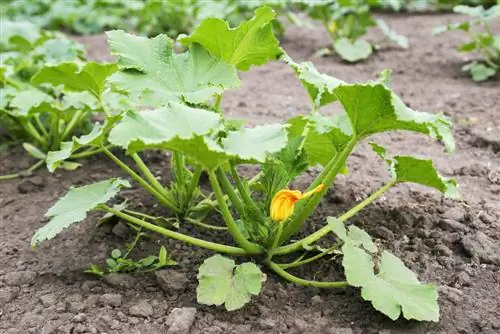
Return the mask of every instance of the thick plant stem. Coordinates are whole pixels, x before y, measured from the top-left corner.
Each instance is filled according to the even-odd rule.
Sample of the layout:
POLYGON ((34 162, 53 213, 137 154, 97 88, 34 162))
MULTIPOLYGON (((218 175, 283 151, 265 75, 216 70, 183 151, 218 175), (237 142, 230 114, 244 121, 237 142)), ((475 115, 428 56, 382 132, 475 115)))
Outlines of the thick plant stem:
POLYGON ((271 260, 274 254, 274 252, 273 252, 277 247, 279 243, 279 241, 283 231, 283 222, 279 222, 278 225, 276 233, 274 237, 273 242, 270 249, 268 250, 268 254, 266 260, 269 261, 271 260))
POLYGON ((248 255, 244 249, 236 247, 215 243, 185 235, 181 233, 175 232, 156 225, 150 223, 135 217, 111 208, 105 205, 100 205, 101 208, 129 222, 142 227, 149 230, 165 236, 171 238, 178 240, 200 247, 212 250, 217 252, 226 253, 232 255, 240 255, 238 256, 248 255))
POLYGON ((197 226, 209 229, 216 230, 227 230, 229 229, 225 226, 217 226, 204 223, 198 220, 194 219, 188 217, 184 219, 185 221, 194 225, 197 226))
POLYGON ((216 176, 213 170, 209 170, 209 178, 218 202, 219 209, 221 210, 223 217, 228 229, 236 243, 241 247, 249 254, 255 255, 263 253, 264 249, 260 246, 252 243, 245 238, 240 230, 236 224, 230 212, 226 202, 220 186, 216 176))
POLYGON ((250 205, 254 206, 255 204, 247 190, 244 186, 242 181, 238 174, 234 164, 230 162, 230 167, 231 175, 242 198, 246 205, 250 205))
POLYGON ((27 121, 28 122, 23 122, 21 123, 24 128, 27 132, 27 133, 31 135, 31 137, 35 139, 40 145, 44 147, 48 145, 48 144, 45 138, 40 135, 40 134, 31 122, 27 121))
POLYGON ((346 281, 341 281, 323 282, 303 279, 293 275, 287 272, 283 269, 277 264, 272 261, 267 262, 268 267, 274 271, 277 274, 283 278, 293 283, 303 286, 307 286, 321 288, 343 288, 349 285, 346 281))
POLYGON ((185 200, 185 205, 189 208, 191 208, 190 203, 194 195, 194 193, 199 183, 199 180, 201 176, 203 169, 201 165, 197 165, 195 169, 191 178, 187 191, 187 196, 185 200))
POLYGON ((185 184, 185 170, 186 170, 184 162, 184 157, 181 153, 177 152, 173 152, 172 155, 172 164, 174 167, 174 176, 179 184, 185 184))
POLYGON ((148 182, 159 192, 165 196, 168 196, 168 192, 163 186, 156 178, 144 162, 140 157, 138 153, 134 153, 130 155, 134 161, 141 172, 148 182))
MULTIPOLYGON (((8 174, 6 175, 0 175, 0 181, 2 181, 14 179, 20 177, 23 172, 17 172, 19 173, 8 174)), ((24 171, 24 173, 31 173, 37 169, 45 163, 45 160, 39 160, 39 161, 24 171)))
POLYGON ((222 169, 218 168, 215 172, 218 180, 224 191, 240 216, 244 216, 245 212, 243 204, 238 196, 238 194, 234 191, 233 187, 230 182, 225 173, 222 169))
POLYGON ((303 205, 299 202, 296 208, 297 213, 292 218, 290 222, 286 225, 279 243, 283 242, 299 231, 301 227, 309 216, 312 214, 333 181, 345 163, 347 158, 355 146, 357 140, 354 136, 347 144, 342 151, 331 160, 320 175, 315 180, 308 189, 308 192, 322 183, 324 184, 324 189, 310 198, 303 205))
POLYGON ((180 213, 180 211, 175 204, 170 202, 170 200, 166 198, 163 194, 159 192, 152 186, 148 183, 139 175, 125 164, 102 145, 103 152, 109 157, 121 168, 126 172, 144 188, 152 195, 156 198, 163 204, 174 212, 176 213, 180 213))
MULTIPOLYGON (((98 153, 104 152, 104 149, 100 148, 92 150, 87 150, 77 153, 71 155, 69 159, 78 159, 88 157, 98 153)), ((108 146, 107 149, 108 149, 112 146, 108 146)))
MULTIPOLYGON (((322 228, 306 237, 291 244, 277 248, 274 253, 276 255, 283 255, 291 253, 299 250, 303 248, 303 245, 309 245, 315 242, 326 235, 331 231, 328 225, 327 225, 322 228)), ((355 215, 360 211, 370 204, 398 182, 395 181, 391 181, 376 191, 371 195, 364 200, 359 203, 351 209, 339 217, 337 218, 344 222, 349 219, 355 215)))

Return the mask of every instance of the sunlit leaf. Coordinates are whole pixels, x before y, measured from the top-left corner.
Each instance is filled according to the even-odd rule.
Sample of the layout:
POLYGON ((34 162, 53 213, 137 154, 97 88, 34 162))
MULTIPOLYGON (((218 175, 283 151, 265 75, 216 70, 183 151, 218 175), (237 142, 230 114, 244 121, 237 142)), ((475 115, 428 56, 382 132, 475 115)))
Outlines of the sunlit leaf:
POLYGON ((227 89, 240 86, 235 67, 213 58, 200 45, 194 45, 186 52, 179 54, 173 52, 173 42, 167 35, 159 35, 150 39, 129 34, 118 30, 107 32, 108 40, 112 54, 118 58, 118 65, 122 71, 112 76, 112 82, 122 89, 128 91, 132 97, 144 105, 155 106, 165 105, 168 101, 185 100, 194 103, 206 102, 227 89))
POLYGON ((240 265, 236 265, 234 261, 220 255, 215 255, 203 261, 205 262, 200 266, 197 277, 199 282, 197 289, 197 301, 202 304, 211 305, 220 305, 225 304, 225 308, 229 311, 239 309, 249 302, 252 295, 259 295, 262 285, 262 273, 258 267, 252 263, 244 263, 240 265))
POLYGON ((66 228, 75 223, 84 220, 88 212, 100 204, 106 203, 118 193, 122 187, 131 187, 127 180, 119 179, 111 179, 76 188, 71 188, 66 195, 59 200, 45 215, 52 219, 44 226, 37 230, 31 241, 32 247, 36 248, 42 241, 52 239, 58 234, 66 228))
POLYGON ((279 46, 279 43, 273 32, 271 22, 275 19, 276 13, 271 9, 267 7, 260 7, 255 12, 255 16, 248 21, 242 23, 236 28, 230 28, 227 22, 223 20, 215 18, 209 18, 204 20, 194 31, 190 36, 182 38, 181 42, 185 44, 196 43, 202 45, 215 58, 225 61, 226 63, 234 65, 240 70, 246 71, 253 65, 261 65, 271 60, 277 59, 282 52, 279 46))
POLYGON ((372 53, 372 48, 371 44, 366 41, 362 39, 358 39, 354 42, 352 42, 346 38, 341 38, 334 42, 334 48, 336 53, 343 59, 349 62, 356 62, 368 58, 372 53))

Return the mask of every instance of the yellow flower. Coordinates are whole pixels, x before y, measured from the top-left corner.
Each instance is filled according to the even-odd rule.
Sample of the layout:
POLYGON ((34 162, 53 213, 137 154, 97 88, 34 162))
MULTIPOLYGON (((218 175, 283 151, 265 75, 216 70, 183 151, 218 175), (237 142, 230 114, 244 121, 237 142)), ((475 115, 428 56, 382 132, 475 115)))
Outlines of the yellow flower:
POLYGON ((270 213, 271 219, 277 222, 281 222, 285 220, 293 214, 294 208, 295 203, 299 200, 307 198, 323 190, 324 186, 325 185, 321 184, 310 191, 303 194, 299 190, 294 190, 284 189, 279 191, 272 199, 270 209, 270 213))

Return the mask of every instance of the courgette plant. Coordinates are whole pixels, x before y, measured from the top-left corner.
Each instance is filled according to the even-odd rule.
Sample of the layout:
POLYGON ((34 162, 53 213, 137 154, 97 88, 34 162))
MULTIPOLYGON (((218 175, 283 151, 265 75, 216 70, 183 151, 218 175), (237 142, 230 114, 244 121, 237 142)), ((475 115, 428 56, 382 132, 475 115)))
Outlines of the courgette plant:
MULTIPOLYGON (((10 143, 21 143, 27 152, 39 160, 25 172, 32 172, 44 164, 48 158, 47 152, 65 148, 72 136, 87 133, 92 127, 92 113, 102 111, 96 98, 99 92, 105 90, 103 73, 111 73, 116 70, 116 65, 85 62, 83 46, 66 38, 61 34, 40 30, 30 22, 14 22, 3 19, 1 23, 0 55, 1 59, 0 72, 0 140, 10 143), (81 89, 79 85, 80 77, 89 77, 93 82, 93 90, 81 89), (48 74, 52 74, 56 77, 49 83, 43 79, 48 74), (64 70, 71 70, 75 73, 72 77, 63 76, 64 70), (66 91, 62 93, 60 85, 66 85, 66 91)), ((107 103, 119 104, 120 94, 106 91, 105 96, 107 103)), ((83 150, 72 154, 71 159, 78 159, 92 155, 100 151, 83 150)), ((60 166, 70 170, 79 167, 77 162, 65 161, 60 166)), ((0 176, 0 180, 12 179, 20 176, 22 172, 0 176)))
MULTIPOLYGON (((310 235, 296 235, 308 221, 339 173, 346 173, 346 161, 358 144, 379 133, 403 130, 417 132, 443 142, 450 152, 454 147, 450 121, 445 116, 413 111, 389 88, 390 72, 385 70, 378 81, 352 84, 317 71, 313 63, 296 63, 280 48, 271 26, 275 14, 270 8, 258 8, 253 18, 232 29, 223 20, 210 18, 204 21, 188 36, 178 39, 188 50, 179 54, 172 52, 173 41, 163 34, 150 39, 116 31, 107 32, 111 52, 118 58, 119 71, 108 77, 109 83, 126 92, 134 103, 140 101, 148 110, 130 109, 111 116, 86 139, 86 145, 102 149, 140 185, 175 214, 180 207, 172 205, 165 189, 138 156, 144 151, 153 149, 169 152, 176 175, 191 190, 198 186, 200 173, 207 173, 213 195, 203 193, 223 218, 224 226, 203 223, 206 228, 218 228, 232 237, 233 243, 225 244, 203 237, 203 233, 192 235, 171 228, 167 228, 145 213, 120 208, 107 203, 121 190, 131 186, 127 179, 114 178, 72 189, 47 212, 50 221, 36 232, 31 242, 34 248, 75 223, 84 220, 90 210, 114 215, 126 222, 161 235, 218 253, 204 261, 198 271, 197 302, 210 305, 224 305, 228 311, 241 308, 260 292, 265 276, 260 269, 264 268, 293 283, 320 288, 344 288, 350 285, 361 289, 363 298, 372 302, 374 307, 392 319, 397 319, 401 314, 408 319, 437 321, 439 317, 436 287, 432 284, 424 284, 392 253, 379 247, 365 231, 350 223, 350 219, 392 187, 404 182, 412 182, 432 187, 449 197, 457 197, 456 181, 439 176, 431 161, 409 156, 393 156, 378 144, 372 143, 373 150, 388 164, 390 180, 368 197, 340 216, 327 218, 323 226, 310 235), (309 114, 292 118, 281 124, 266 124, 252 128, 241 126, 225 118, 220 102, 225 90, 239 86, 238 72, 278 59, 293 69, 310 97, 311 109, 309 114), (292 269, 331 256, 342 257, 345 281, 315 281, 295 276, 292 269), (310 167, 318 165, 324 167, 307 189, 293 190, 289 186, 310 167), (122 148, 136 163, 141 175, 104 148, 107 144, 122 148), (326 117, 323 110, 338 102, 345 111, 326 117), (253 165, 259 170, 256 175, 240 172, 239 165, 253 165), (226 256, 252 258, 253 262, 237 263, 226 256), (332 243, 323 238, 333 233, 336 237, 332 243), (296 260, 284 261, 295 255, 296 260)), ((82 86, 91 81, 81 80, 82 86)))
POLYGON ((463 66, 462 70, 469 73, 474 81, 484 81, 491 77, 495 76, 500 69, 500 34, 494 34, 492 24, 500 24, 500 3, 487 9, 482 6, 473 7, 464 5, 460 5, 453 8, 454 12, 471 16, 471 20, 446 25, 435 29, 433 34, 439 34, 446 31, 456 31, 460 30, 468 33, 469 41, 459 46, 458 51, 466 53, 476 53, 483 58, 471 62, 463 66))
POLYGON ((332 41, 334 51, 344 60, 348 62, 357 62, 366 59, 372 54, 374 49, 380 48, 382 44, 388 40, 394 42, 400 47, 406 49, 409 47, 408 39, 391 29, 383 19, 374 19, 371 12, 371 7, 378 4, 380 0, 306 0, 301 2, 305 7, 305 11, 312 19, 320 21, 324 26, 332 41), (369 28, 376 25, 386 37, 382 40, 372 43, 363 38, 369 28))

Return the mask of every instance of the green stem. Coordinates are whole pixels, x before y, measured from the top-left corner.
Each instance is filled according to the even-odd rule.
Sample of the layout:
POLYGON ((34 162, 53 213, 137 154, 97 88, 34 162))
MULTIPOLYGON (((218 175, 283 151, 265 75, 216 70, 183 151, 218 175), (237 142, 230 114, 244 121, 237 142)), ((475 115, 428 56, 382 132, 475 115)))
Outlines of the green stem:
POLYGON ((174 212, 176 213, 180 213, 180 211, 174 203, 173 203, 161 193, 143 179, 143 178, 130 168, 103 146, 102 147, 104 153, 109 157, 121 168, 126 172, 144 188, 152 195, 160 201, 164 205, 174 212))
MULTIPOLYGON (((327 225, 310 235, 291 244, 277 248, 274 253, 276 255, 283 255, 291 253, 299 250, 303 248, 303 245, 310 245, 326 235, 331 231, 328 225, 327 225)), ((364 200, 359 203, 351 209, 339 217, 338 219, 344 222, 346 221, 355 215, 360 211, 370 204, 398 182, 392 181, 380 188, 371 195, 364 200)))
POLYGON ((301 227, 309 216, 312 214, 340 170, 344 165, 349 155, 356 145, 357 138, 353 136, 353 137, 347 144, 342 151, 333 158, 330 161, 322 172, 309 187, 308 192, 322 183, 324 184, 323 190, 309 198, 304 204, 299 201, 296 205, 297 214, 295 214, 285 228, 280 242, 283 242, 299 231, 301 227))
POLYGON ((316 255, 303 260, 302 259, 300 260, 289 263, 283 264, 279 264, 280 268, 286 269, 295 267, 299 266, 312 262, 332 253, 330 252, 338 248, 338 245, 336 245, 331 247, 325 251, 317 254, 316 255))
POLYGON ((283 222, 279 222, 281 223, 276 223, 278 224, 277 231, 274 237, 273 242, 270 249, 268 250, 268 254, 266 258, 266 261, 270 261, 272 258, 274 254, 274 250, 278 247, 279 241, 281 237, 283 230, 283 222))
POLYGON ((235 183, 239 193, 246 205, 252 206, 256 205, 255 204, 253 200, 247 190, 248 189, 244 187, 243 183, 240 178, 233 162, 230 162, 230 169, 231 175, 235 183))
POLYGON ((20 90, 25 90, 27 85, 21 81, 8 76, 5 76, 4 78, 6 82, 20 90))
POLYGON ((243 204, 238 196, 238 195, 234 190, 225 173, 221 168, 220 168, 216 170, 216 172, 217 178, 232 204, 241 217, 245 216, 245 212, 243 204))
POLYGON ((274 271, 277 274, 283 278, 293 283, 303 286, 307 286, 321 288, 343 288, 349 285, 346 281, 330 282, 323 282, 303 279, 293 275, 287 272, 283 269, 277 264, 273 262, 267 262, 268 267, 274 271))
POLYGON ((232 255, 249 255, 244 249, 212 242, 201 239, 196 238, 172 231, 150 223, 135 217, 113 209, 105 205, 100 205, 101 208, 129 222, 170 238, 178 240, 200 247, 212 250, 217 252, 226 253, 232 255))
POLYGON ((39 160, 38 162, 33 165, 23 172, 21 172, 10 174, 4 175, 0 175, 0 181, 2 181, 14 179, 19 177, 24 173, 31 173, 37 169, 45 163, 45 160, 39 160))
POLYGON ((190 183, 187 190, 187 195, 185 203, 186 207, 187 207, 191 208, 190 203, 194 195, 194 193, 199 183, 199 181, 203 169, 199 164, 195 169, 190 181, 190 183))
POLYGON ((40 118, 40 116, 37 112, 34 116, 35 121, 41 131, 43 135, 43 136, 48 137, 49 135, 49 134, 43 123, 40 118))
POLYGON ((213 170, 209 170, 209 178, 218 202, 219 208, 221 210, 223 217, 228 229, 236 243, 241 247, 249 254, 254 255, 263 253, 263 249, 258 245, 252 243, 245 238, 240 230, 236 224, 230 212, 218 181, 216 176, 213 170))
POLYGON ((136 246, 138 242, 143 235, 141 231, 142 228, 139 228, 133 242, 131 243, 129 247, 127 247, 127 251, 123 256, 122 258, 125 259, 127 258, 136 246))
POLYGON ((168 192, 158 180, 140 157, 138 153, 134 153, 130 155, 134 161, 141 172, 148 182, 159 192, 166 197, 168 196, 168 192))
MULTIPOLYGON (((79 153, 72 154, 69 159, 78 159, 83 158, 94 155, 95 154, 100 153, 104 151, 104 149, 100 148, 92 150, 86 150, 79 153)), ((108 146, 107 149, 111 148, 111 146, 108 146)))
POLYGON ((182 154, 177 152, 173 152, 172 155, 173 165, 175 166, 174 171, 174 176, 179 184, 184 185, 185 183, 185 169, 184 158, 182 154))
POLYGON ((209 229, 216 230, 228 230, 228 228, 224 226, 216 226, 204 223, 198 220, 187 217, 187 218, 183 219, 187 222, 197 226, 209 229))
POLYGON ((46 148, 47 142, 40 134, 36 129, 32 123, 28 121, 21 123, 25 130, 42 146, 46 148))
POLYGON ((221 94, 217 95, 217 97, 215 103, 214 108, 219 111, 220 110, 220 106, 222 97, 222 94, 221 94))
POLYGON ((61 136, 61 141, 65 140, 72 132, 74 128, 78 125, 81 119, 85 116, 85 112, 81 109, 79 110, 73 114, 71 119, 66 126, 61 136))
POLYGON ((53 116, 52 125, 50 130, 51 134, 50 149, 55 150, 59 149, 60 140, 59 136, 60 116, 60 111, 58 110, 55 115, 53 113, 53 116))

